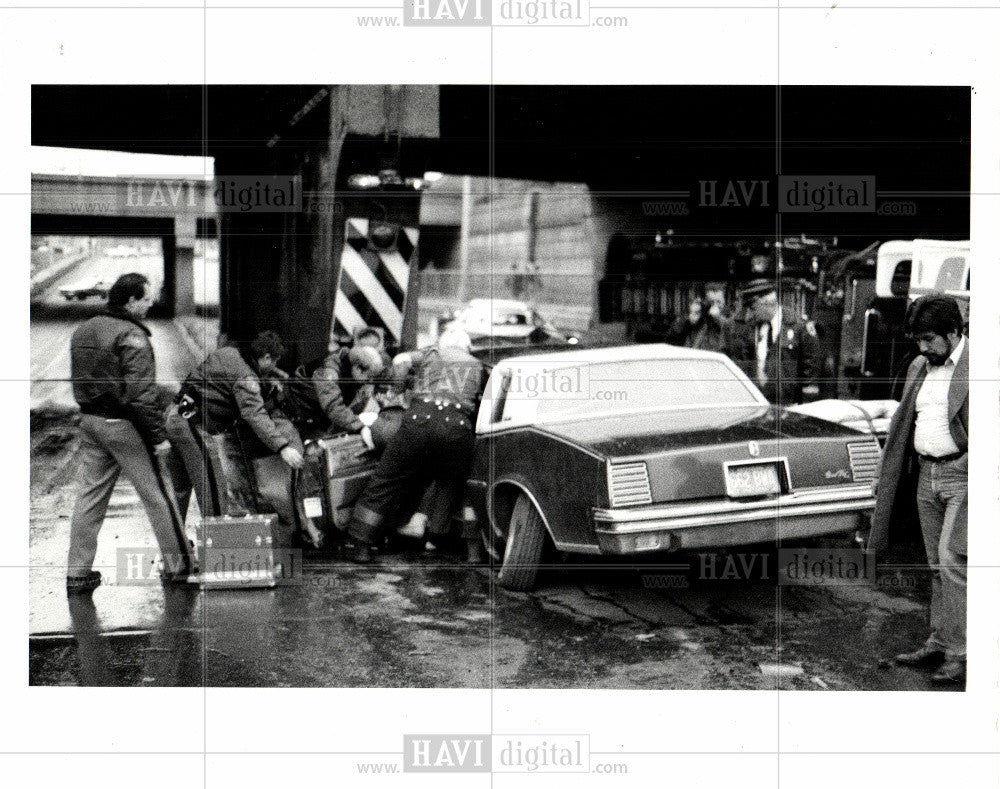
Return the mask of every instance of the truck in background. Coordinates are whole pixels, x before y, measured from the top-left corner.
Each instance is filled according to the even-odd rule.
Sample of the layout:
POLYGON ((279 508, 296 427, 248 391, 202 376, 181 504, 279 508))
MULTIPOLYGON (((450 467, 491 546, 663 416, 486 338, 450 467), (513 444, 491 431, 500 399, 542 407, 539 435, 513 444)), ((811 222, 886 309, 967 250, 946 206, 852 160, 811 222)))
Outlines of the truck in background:
POLYGON ((821 350, 821 399, 862 400, 897 399, 905 371, 917 349, 902 330, 906 307, 913 298, 935 291, 956 296, 967 317, 969 298, 969 242, 919 239, 876 242, 861 250, 843 249, 835 238, 792 237, 776 241, 685 242, 661 233, 655 236, 622 238, 609 247, 609 274, 599 284, 601 323, 623 322, 628 340, 643 342, 668 340, 670 325, 701 292, 708 281, 725 283, 730 310, 738 322, 747 318, 747 308, 763 282, 776 283, 786 316, 813 323, 821 350))
POLYGON ((970 294, 970 241, 916 240, 911 241, 895 240, 873 245, 844 262, 839 278, 843 294, 842 323, 839 346, 838 397, 868 399, 884 397, 898 399, 906 369, 916 353, 914 343, 906 337, 903 322, 908 304, 917 297, 931 293, 942 293, 956 297, 968 325, 970 294))

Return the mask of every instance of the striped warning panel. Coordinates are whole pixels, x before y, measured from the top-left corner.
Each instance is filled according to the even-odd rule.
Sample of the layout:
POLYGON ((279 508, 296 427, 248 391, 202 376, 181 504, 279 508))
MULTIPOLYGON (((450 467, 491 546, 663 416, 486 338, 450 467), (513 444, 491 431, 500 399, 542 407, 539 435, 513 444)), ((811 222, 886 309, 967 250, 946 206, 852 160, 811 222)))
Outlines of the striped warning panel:
POLYGON ((388 341, 396 343, 400 341, 410 265, 414 258, 418 233, 416 228, 399 228, 394 249, 386 250, 376 248, 369 235, 370 225, 368 219, 348 218, 345 242, 343 249, 334 312, 334 333, 352 335, 360 328, 369 327, 382 328, 388 341))

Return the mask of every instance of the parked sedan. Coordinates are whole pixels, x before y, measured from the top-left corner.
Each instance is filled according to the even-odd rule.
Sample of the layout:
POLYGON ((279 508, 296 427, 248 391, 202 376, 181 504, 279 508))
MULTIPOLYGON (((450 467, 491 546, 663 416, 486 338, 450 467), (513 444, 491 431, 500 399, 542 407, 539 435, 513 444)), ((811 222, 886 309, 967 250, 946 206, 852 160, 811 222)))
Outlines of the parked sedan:
POLYGON ((872 434, 770 405, 746 375, 724 355, 665 345, 628 346, 509 357, 494 366, 478 413, 475 461, 466 494, 490 555, 500 564, 499 584, 524 591, 533 587, 546 542, 566 553, 626 555, 749 544, 856 531, 864 527, 875 503, 871 489, 881 449, 872 434))

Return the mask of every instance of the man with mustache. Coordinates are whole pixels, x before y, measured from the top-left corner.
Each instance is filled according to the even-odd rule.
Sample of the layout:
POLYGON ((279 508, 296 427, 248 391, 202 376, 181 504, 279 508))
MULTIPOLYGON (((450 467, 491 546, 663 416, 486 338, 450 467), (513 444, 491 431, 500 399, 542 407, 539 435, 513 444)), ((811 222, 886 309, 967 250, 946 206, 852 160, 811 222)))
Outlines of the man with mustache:
POLYGON ((969 369, 969 340, 963 335, 964 320, 956 300, 942 294, 920 297, 909 306, 905 319, 906 332, 918 343, 920 354, 910 365, 901 401, 890 426, 878 478, 877 497, 869 543, 876 554, 886 548, 891 517, 900 510, 899 492, 906 474, 917 474, 916 505, 933 585, 930 612, 931 633, 924 645, 912 652, 897 655, 895 661, 902 665, 939 668, 931 680, 943 684, 962 684, 966 670, 966 626, 969 369))

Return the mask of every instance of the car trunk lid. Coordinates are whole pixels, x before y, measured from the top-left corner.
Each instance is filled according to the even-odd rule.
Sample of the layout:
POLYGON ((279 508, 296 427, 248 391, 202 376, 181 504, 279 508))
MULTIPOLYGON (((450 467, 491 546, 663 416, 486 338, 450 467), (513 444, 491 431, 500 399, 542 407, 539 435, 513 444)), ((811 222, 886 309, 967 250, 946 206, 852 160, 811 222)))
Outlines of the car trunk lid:
POLYGON ((632 506, 673 501, 751 495, 746 491, 768 489, 762 480, 758 488, 740 487, 748 476, 768 477, 771 473, 765 466, 773 467, 781 489, 770 494, 803 488, 871 481, 879 458, 875 437, 829 422, 771 406, 755 406, 686 408, 548 424, 542 428, 607 458, 612 506, 632 506), (757 466, 762 470, 727 471, 727 465, 757 466))

